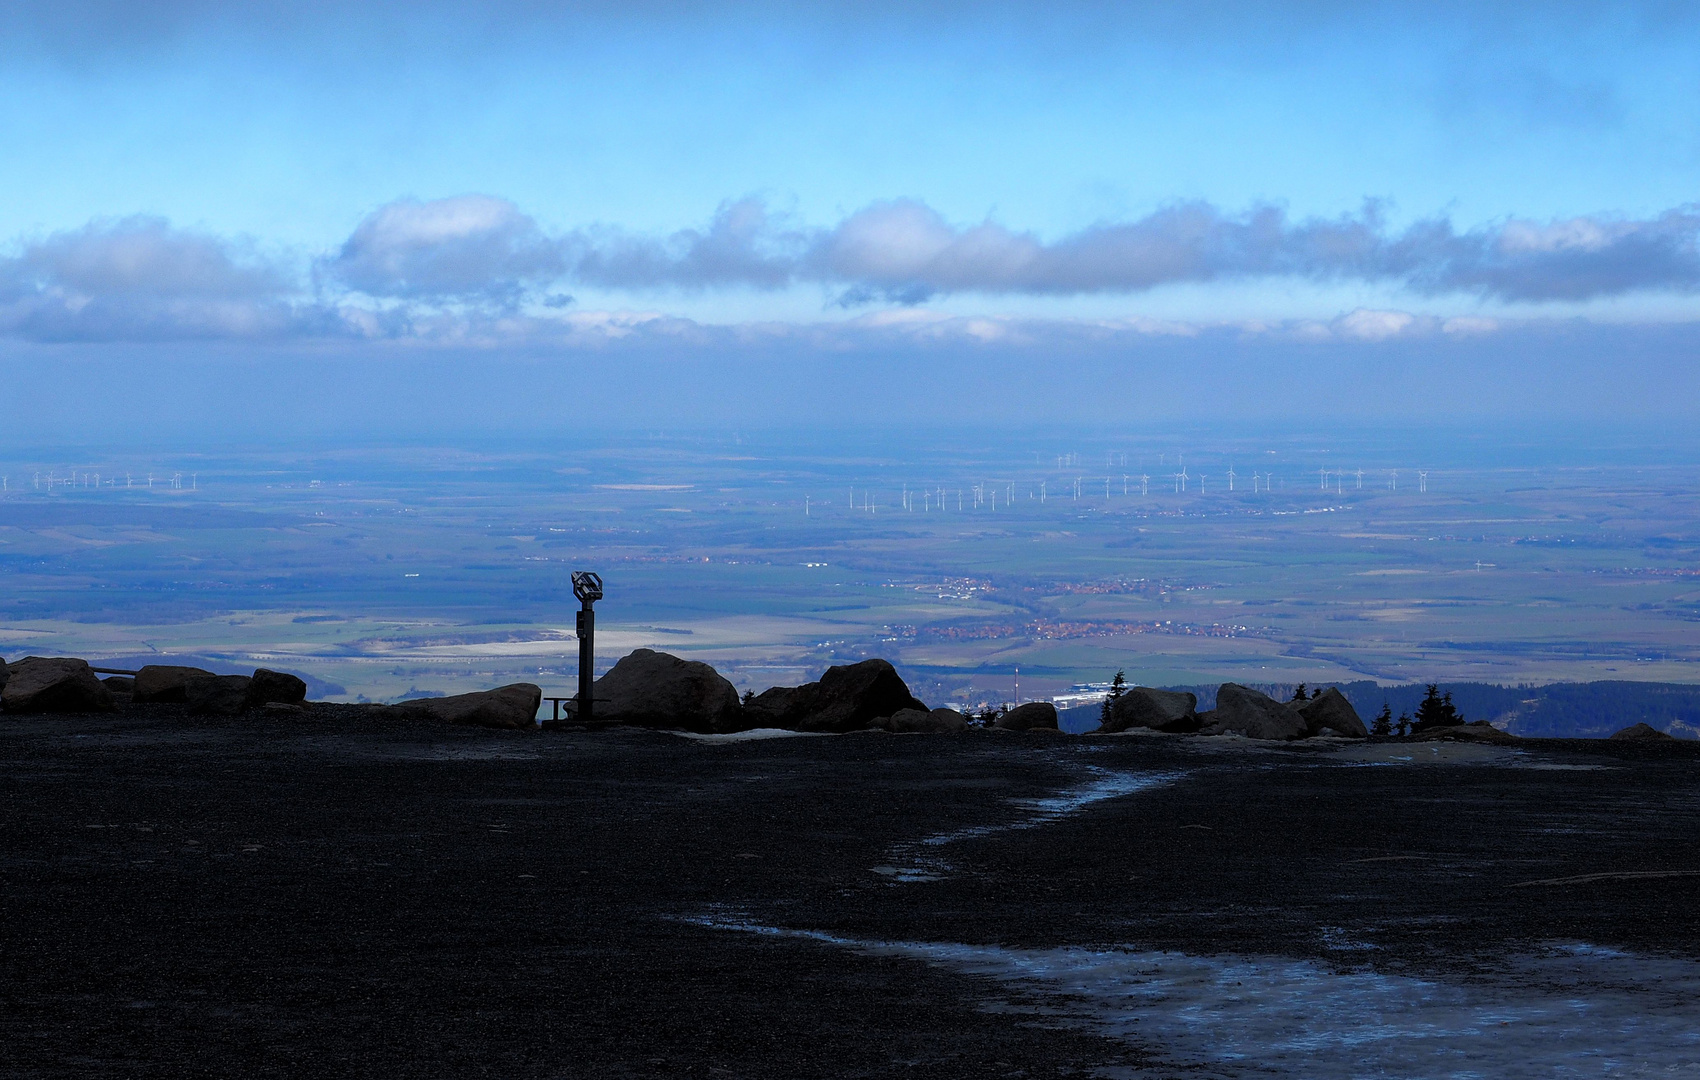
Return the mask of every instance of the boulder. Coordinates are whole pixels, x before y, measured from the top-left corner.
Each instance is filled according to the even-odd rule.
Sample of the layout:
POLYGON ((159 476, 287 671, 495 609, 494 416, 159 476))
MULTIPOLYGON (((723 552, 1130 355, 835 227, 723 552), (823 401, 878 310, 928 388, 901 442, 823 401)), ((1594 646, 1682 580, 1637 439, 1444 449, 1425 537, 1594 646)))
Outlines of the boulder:
POLYGON ((208 675, 193 676, 186 681, 184 687, 185 698, 191 712, 209 715, 239 715, 247 709, 252 677, 240 675, 208 675))
POLYGON ((928 712, 927 706, 912 695, 905 683, 888 661, 874 658, 854 664, 830 667, 819 681, 794 688, 773 688, 754 698, 748 708, 748 726, 777 727, 810 732, 846 732, 868 727, 874 720, 908 710, 928 712))
POLYGON ((101 679, 102 684, 115 694, 122 694, 129 695, 133 694, 135 681, 132 677, 120 676, 112 676, 101 679))
POLYGON ((999 730, 1016 731, 1058 730, 1058 712, 1051 702, 1030 702, 1018 706, 1005 713, 996 720, 994 727, 999 730))
POLYGON ((1234 683, 1225 683, 1218 688, 1216 708, 1209 727, 1200 729, 1206 734, 1237 733, 1250 738, 1272 740, 1291 740, 1305 738, 1309 734, 1306 721, 1302 715, 1258 691, 1234 683))
POLYGON ((1307 733, 1311 736, 1322 734, 1325 729, 1329 729, 1340 735, 1355 738, 1367 738, 1369 733, 1353 706, 1337 688, 1331 687, 1319 692, 1307 701, 1293 701, 1288 704, 1288 708, 1302 716, 1305 722, 1307 733))
POLYGON ((1097 733, 1117 733, 1133 728, 1146 728, 1168 732, 1197 731, 1196 694, 1167 691, 1135 686, 1113 702, 1109 715, 1097 729, 1097 733))
POLYGON ((681 729, 701 733, 730 733, 750 728, 735 687, 710 665, 647 649, 638 649, 619 660, 594 686, 594 721, 646 727, 681 729))
POLYGON ((301 704, 306 698, 306 685, 302 679, 291 674, 264 669, 256 669, 251 678, 248 701, 249 707, 259 707, 270 703, 301 704))
POLYGON ((541 688, 535 684, 517 683, 490 690, 443 697, 415 699, 399 703, 391 708, 391 712, 401 712, 444 722, 505 729, 536 730, 536 717, 542 698, 541 688))
POLYGON ((8 678, 8 667, 4 659, 0 657, 0 692, 2 694, 8 678))
POLYGON ((951 709, 940 708, 927 712, 915 709, 903 709, 876 724, 886 730, 898 733, 955 733, 968 730, 968 722, 961 714, 951 709))
POLYGON ((1451 740, 1500 744, 1512 744, 1518 741, 1517 737, 1484 721, 1477 721, 1466 723, 1434 727, 1420 733, 1413 733, 1412 738, 1420 741, 1451 740))
POLYGON ((1613 733, 1609 738, 1615 740, 1673 740, 1676 738, 1645 723, 1641 722, 1613 733))
MULTIPOLYGON (((753 728, 784 728, 793 713, 793 704, 801 687, 772 687, 744 703, 745 720, 753 728)), ((817 684, 806 684, 811 687, 817 684)))
POLYGON ((0 703, 8 713, 73 713, 110 711, 114 706, 113 694, 101 682, 84 659, 27 657, 9 666, 7 683, 0 693, 0 703))
POLYGON ((214 673, 195 667, 164 665, 147 665, 140 668, 135 678, 135 685, 132 692, 136 703, 162 702, 181 703, 187 701, 187 683, 192 678, 210 676, 214 673))

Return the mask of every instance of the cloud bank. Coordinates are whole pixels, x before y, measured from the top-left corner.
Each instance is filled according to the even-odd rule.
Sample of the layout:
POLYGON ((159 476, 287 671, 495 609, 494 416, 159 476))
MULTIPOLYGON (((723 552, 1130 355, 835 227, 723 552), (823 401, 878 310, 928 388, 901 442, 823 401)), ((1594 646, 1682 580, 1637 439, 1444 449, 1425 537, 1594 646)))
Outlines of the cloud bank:
MULTIPOLYGON (((267 256, 249 241, 176 228, 161 218, 136 216, 18 241, 0 261, 0 333, 35 341, 352 338, 514 342, 622 337, 697 324, 666 316, 570 313, 572 287, 631 294, 646 305, 677 291, 820 289, 837 308, 900 309, 950 294, 998 297, 1136 296, 1164 286, 1269 279, 1396 288, 1417 296, 1547 304, 1560 316, 1567 304, 1639 293, 1691 294, 1700 288, 1700 208, 1684 205, 1645 220, 1599 215, 1544 222, 1510 219, 1463 230, 1438 217, 1393 230, 1376 203, 1348 216, 1294 220, 1278 206, 1260 206, 1232 214, 1202 202, 1176 203, 1133 221, 1103 223, 1051 240, 992 221, 957 226, 917 199, 897 199, 866 206, 828 227, 809 226, 772 212, 758 199, 729 201, 703 226, 654 237, 600 224, 554 233, 508 200, 483 194, 427 201, 400 199, 370 213, 335 251, 315 256, 267 256)), ((1179 325, 1140 320, 1073 323, 1075 333, 1197 333, 1205 329, 1367 341, 1425 333, 1479 332, 1492 326, 1480 319, 1433 320, 1399 312, 1354 311, 1331 323, 1179 325)), ((844 333, 939 334, 1005 340, 1035 331, 1036 321, 944 319, 918 312, 915 318, 867 317, 834 323, 844 333)), ((747 326, 740 333, 804 336, 829 332, 817 325, 747 326)))

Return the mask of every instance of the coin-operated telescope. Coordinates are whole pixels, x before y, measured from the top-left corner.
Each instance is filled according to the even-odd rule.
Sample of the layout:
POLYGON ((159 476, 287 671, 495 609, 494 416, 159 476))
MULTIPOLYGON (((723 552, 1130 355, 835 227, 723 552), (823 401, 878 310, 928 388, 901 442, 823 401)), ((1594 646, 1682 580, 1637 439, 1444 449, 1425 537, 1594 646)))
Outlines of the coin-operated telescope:
POLYGON ((579 649, 577 720, 581 723, 589 723, 593 718, 594 644, 594 602, 603 598, 603 582, 597 573, 575 570, 572 574, 573 592, 582 605, 578 613, 576 626, 579 649))

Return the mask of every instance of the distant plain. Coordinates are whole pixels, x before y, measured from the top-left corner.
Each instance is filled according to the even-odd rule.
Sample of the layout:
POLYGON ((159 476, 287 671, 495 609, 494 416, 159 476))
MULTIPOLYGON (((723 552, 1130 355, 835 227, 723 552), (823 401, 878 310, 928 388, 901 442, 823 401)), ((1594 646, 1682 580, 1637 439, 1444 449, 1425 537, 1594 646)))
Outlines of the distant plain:
POLYGON ((831 663, 878 654, 893 660, 927 701, 973 707, 1012 698, 1045 696, 1122 671, 1143 684, 1472 681, 1512 684, 1603 679, 1700 683, 1700 457, 1637 447, 1632 439, 1596 452, 1533 440, 1252 437, 1049 433, 915 436, 643 433, 555 443, 232 449, 197 453, 101 449, 9 453, 0 503, 0 655, 80 655, 124 667, 174 655, 229 670, 273 665, 311 677, 316 697, 381 700, 527 680, 567 695, 577 666, 570 570, 599 570, 608 594, 598 609, 598 667, 641 645, 711 662, 743 690, 804 681, 831 663))

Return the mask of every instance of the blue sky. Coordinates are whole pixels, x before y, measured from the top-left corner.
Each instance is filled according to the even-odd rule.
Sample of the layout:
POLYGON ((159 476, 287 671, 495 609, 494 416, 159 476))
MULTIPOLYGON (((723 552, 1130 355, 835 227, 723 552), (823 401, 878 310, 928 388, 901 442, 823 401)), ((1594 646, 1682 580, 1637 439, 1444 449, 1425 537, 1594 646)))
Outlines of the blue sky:
MULTIPOLYGON (((1695 398, 1690 327, 1700 312, 1700 22, 1682 5, 1282 4, 588 5, 11 3, 0 24, 0 362, 149 365, 162 355, 362 363, 455 355, 508 364, 661 354, 750 379, 749 355, 806 367, 848 355, 899 355, 935 380, 1040 355, 1059 370, 1207 351, 1227 381, 1249 372, 1380 371, 1397 344, 1400 366, 1449 371, 1478 355, 1476 381, 1516 389, 1562 352, 1575 390, 1541 407, 1585 409, 1627 386, 1671 386, 1654 408, 1685 415, 1695 398)), ((1373 411, 1395 385, 1364 376, 1350 407, 1373 411)))

